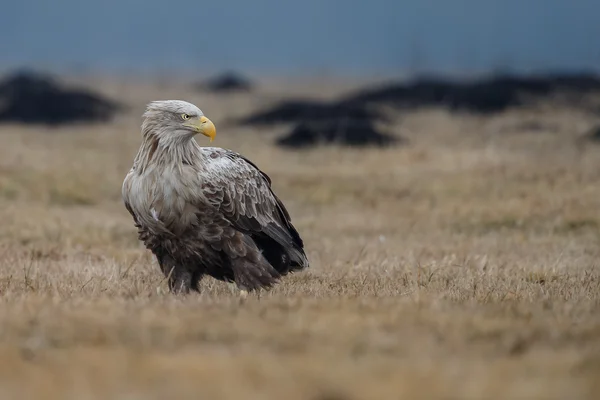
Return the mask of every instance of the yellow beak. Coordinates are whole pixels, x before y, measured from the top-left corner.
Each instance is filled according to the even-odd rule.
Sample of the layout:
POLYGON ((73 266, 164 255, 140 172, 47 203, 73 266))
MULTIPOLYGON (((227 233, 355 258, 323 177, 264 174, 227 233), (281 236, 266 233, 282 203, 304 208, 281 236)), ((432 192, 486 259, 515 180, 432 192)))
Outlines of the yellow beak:
POLYGON ((216 130, 215 126, 211 120, 204 116, 202 116, 199 120, 197 127, 198 132, 210 138, 210 142, 212 142, 216 136, 216 130))

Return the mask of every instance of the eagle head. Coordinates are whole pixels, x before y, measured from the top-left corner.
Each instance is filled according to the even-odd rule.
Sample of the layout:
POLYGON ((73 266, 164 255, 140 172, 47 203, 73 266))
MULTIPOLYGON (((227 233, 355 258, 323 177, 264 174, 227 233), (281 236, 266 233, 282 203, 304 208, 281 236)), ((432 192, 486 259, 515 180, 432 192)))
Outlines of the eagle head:
POLYGON ((180 100, 162 100, 150 102, 147 106, 143 118, 142 131, 153 131, 154 133, 167 139, 190 138, 199 133, 209 138, 212 143, 216 135, 216 128, 212 121, 206 117, 198 107, 188 102, 180 100))

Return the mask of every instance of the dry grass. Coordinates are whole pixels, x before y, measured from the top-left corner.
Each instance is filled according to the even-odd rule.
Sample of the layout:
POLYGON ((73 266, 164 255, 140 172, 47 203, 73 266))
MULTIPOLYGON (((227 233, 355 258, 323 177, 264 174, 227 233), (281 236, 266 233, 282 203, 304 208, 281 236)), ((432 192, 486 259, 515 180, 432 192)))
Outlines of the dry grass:
POLYGON ((488 119, 429 110, 399 118, 394 130, 410 138, 409 146, 384 151, 324 149, 288 153, 268 143, 276 131, 258 132, 224 125, 228 114, 241 115, 277 96, 277 85, 271 85, 259 96, 222 97, 189 93, 181 83, 163 87, 131 83, 124 87, 106 81, 102 90, 124 96, 134 109, 110 126, 80 126, 60 129, 1 127, 0 146, 0 398, 91 399, 241 398, 333 400, 401 398, 570 399, 593 398, 600 390, 600 148, 579 146, 576 136, 586 128, 586 116, 565 108, 524 110, 488 119), (120 201, 120 186, 139 144, 139 119, 144 103, 155 98, 187 98, 199 104, 216 123, 219 134, 216 144, 245 153, 272 176, 275 188, 287 204, 308 248, 312 269, 288 278, 274 289, 241 303, 232 287, 206 278, 202 294, 179 299, 169 295, 155 262, 139 244, 130 218, 120 201), (515 120, 543 120, 553 127, 551 131, 514 131, 515 120))

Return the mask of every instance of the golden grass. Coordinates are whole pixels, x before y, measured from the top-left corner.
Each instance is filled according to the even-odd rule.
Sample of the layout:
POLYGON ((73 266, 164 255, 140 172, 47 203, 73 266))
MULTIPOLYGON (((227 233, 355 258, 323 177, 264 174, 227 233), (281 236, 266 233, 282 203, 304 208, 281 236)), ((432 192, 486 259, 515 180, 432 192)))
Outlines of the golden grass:
POLYGON ((395 398, 576 399, 595 398, 600 389, 600 148, 581 145, 577 137, 591 121, 573 109, 557 108, 513 111, 497 117, 455 116, 431 109, 399 117, 392 130, 409 138, 408 146, 386 150, 343 150, 339 148, 292 152, 275 148, 269 141, 284 128, 259 131, 225 125, 227 117, 256 109, 277 97, 277 85, 268 86, 261 95, 221 96, 191 93, 183 83, 162 87, 132 83, 124 88, 110 82, 102 85, 104 92, 123 95, 133 110, 107 126, 77 126, 57 129, 2 126, 0 145, 0 397, 50 399, 156 399, 179 398, 226 399, 374 399, 395 398), (309 271, 286 278, 271 291, 241 301, 232 286, 205 278, 202 294, 179 298, 170 295, 154 259, 138 243, 132 221, 120 201, 121 184, 139 144, 139 117, 146 102, 158 98, 185 98, 196 102, 218 126, 217 145, 241 151, 268 173, 303 236, 312 265, 309 271), (515 121, 546 120, 552 131, 514 131, 515 121))

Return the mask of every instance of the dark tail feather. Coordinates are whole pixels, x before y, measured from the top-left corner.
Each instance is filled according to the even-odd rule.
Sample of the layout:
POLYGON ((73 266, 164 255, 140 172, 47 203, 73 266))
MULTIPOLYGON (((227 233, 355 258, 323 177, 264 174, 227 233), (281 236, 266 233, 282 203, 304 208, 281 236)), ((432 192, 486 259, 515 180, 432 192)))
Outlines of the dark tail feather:
POLYGON ((289 252, 291 259, 291 270, 301 270, 309 267, 309 262, 307 257, 303 249, 292 248, 289 252))
POLYGON ((288 221, 288 230, 292 236, 293 244, 286 249, 290 257, 291 261, 291 270, 300 270, 309 267, 309 262, 307 257, 304 251, 304 243, 295 227, 288 221))
POLYGON ((283 246, 279 243, 268 236, 264 235, 253 235, 252 239, 260 250, 263 256, 269 263, 274 268, 282 275, 286 275, 288 272, 302 269, 308 267, 308 261, 302 249, 293 245, 283 246))

